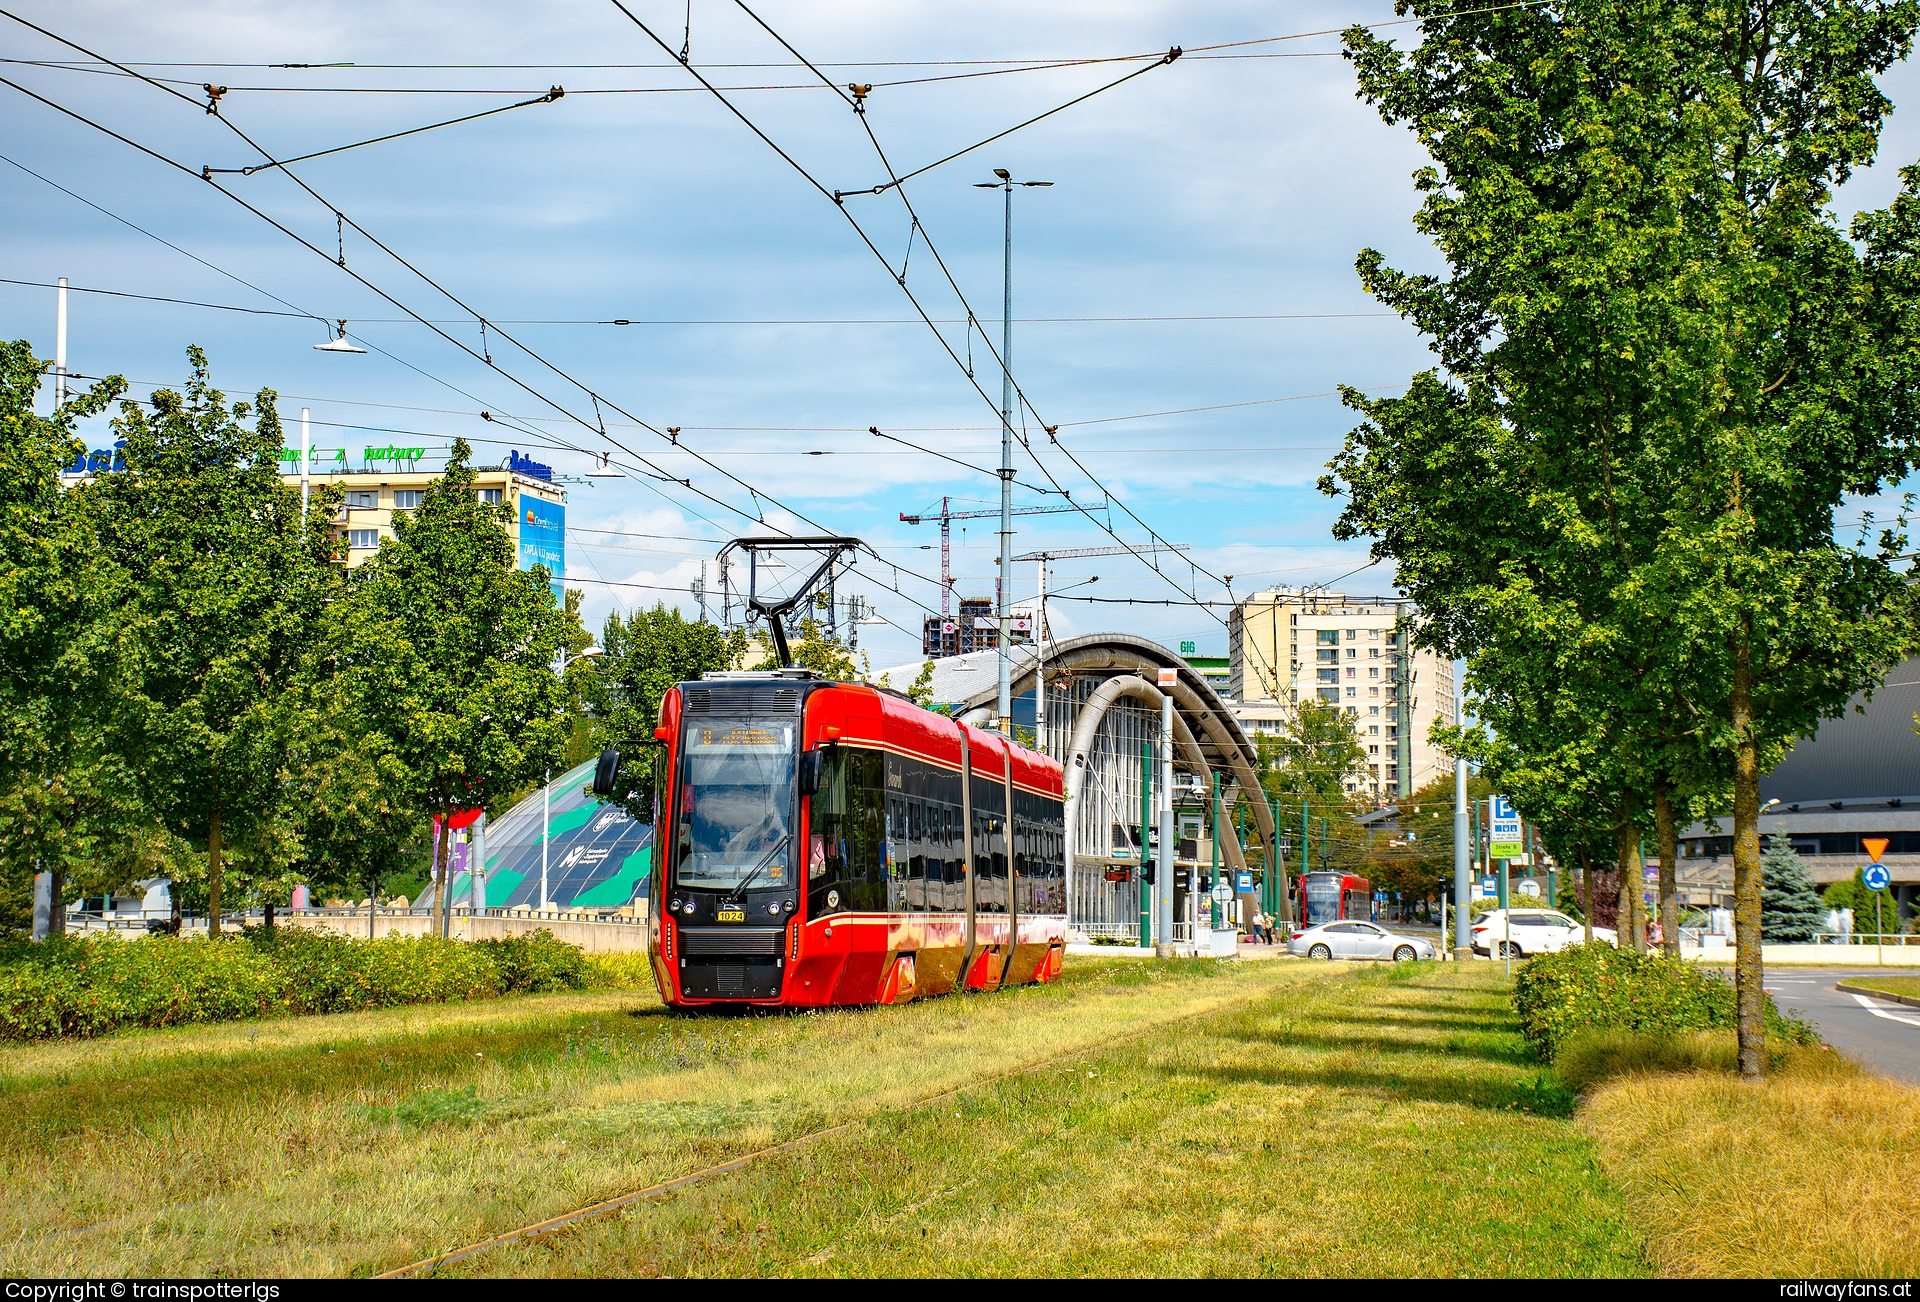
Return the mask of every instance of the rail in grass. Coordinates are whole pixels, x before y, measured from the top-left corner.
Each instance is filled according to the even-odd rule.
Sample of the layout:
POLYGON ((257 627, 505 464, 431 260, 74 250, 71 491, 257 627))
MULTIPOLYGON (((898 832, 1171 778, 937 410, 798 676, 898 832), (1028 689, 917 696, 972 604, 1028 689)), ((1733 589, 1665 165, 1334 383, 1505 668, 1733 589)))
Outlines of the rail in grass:
MULTIPOLYGON (((918 997, 1052 980, 1060 971, 1067 931, 1062 768, 1058 763, 1003 738, 918 707, 896 692, 783 671, 719 675, 674 686, 662 699, 655 732, 652 791, 658 868, 651 878, 650 934, 653 971, 663 1000, 677 1008, 902 1003, 918 997)), ((612 793, 623 757, 609 750, 596 772, 596 791, 612 793)))

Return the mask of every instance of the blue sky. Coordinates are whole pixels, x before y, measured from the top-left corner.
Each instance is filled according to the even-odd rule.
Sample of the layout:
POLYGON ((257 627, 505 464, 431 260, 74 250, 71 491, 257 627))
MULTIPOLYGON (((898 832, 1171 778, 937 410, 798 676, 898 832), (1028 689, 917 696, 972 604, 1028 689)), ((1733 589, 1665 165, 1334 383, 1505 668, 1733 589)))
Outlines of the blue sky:
MULTIPOLYGON (((882 268, 837 209, 605 0, 290 6, 253 1, 28 0, 24 15, 115 60, 191 64, 355 63, 355 68, 151 67, 198 102, 202 81, 228 86, 222 113, 278 157, 307 153, 492 107, 563 85, 563 99, 299 164, 299 177, 387 246, 537 351, 564 375, 490 333, 485 345, 501 368, 591 422, 593 405, 571 376, 821 526, 863 537, 908 574, 870 563, 853 583, 890 622, 860 630, 876 667, 913 659, 938 567, 937 528, 901 524, 899 513, 993 505, 995 479, 870 436, 869 425, 983 468, 998 461, 996 419, 895 282, 910 229, 895 195, 846 200, 892 268, 882 268)), ((1410 227, 1418 148, 1359 101, 1331 34, 1203 52, 1198 48, 1393 20, 1386 0, 1297 3, 821 4, 769 0, 755 10, 832 79, 875 84, 866 118, 899 171, 921 166, 1140 67, 1117 63, 886 85, 1006 67, 965 61, 1087 59, 1185 47, 1194 53, 907 183, 928 235, 996 340, 1001 288, 1001 198, 972 186, 996 167, 1056 184, 1016 195, 1014 374, 1046 422, 1129 508, 1236 589, 1329 580, 1365 563, 1364 546, 1334 543, 1314 480, 1352 422, 1330 393, 1339 384, 1388 389, 1428 363, 1424 344, 1358 290, 1354 255, 1371 245, 1404 267, 1432 266, 1433 253, 1410 227)), ((215 270, 0 162, 0 276, 250 307, 347 319, 368 356, 321 355, 317 322, 75 294, 69 364, 85 374, 123 373, 141 390, 180 382, 187 343, 203 344, 230 394, 275 387, 290 418, 311 407, 319 443, 440 445, 464 435, 488 461, 516 446, 578 477, 607 442, 372 294, 338 268, 333 211, 274 173, 220 178, 231 189, 329 254, 320 258, 207 185, 2 86, 0 154, 220 268, 215 270), (538 439, 481 419, 480 410, 514 418, 538 439)), ((743 88, 729 98, 827 189, 864 189, 886 176, 855 116, 730 2, 684 1, 630 0, 629 7, 720 85, 743 88)), ((568 579, 586 592, 590 620, 618 606, 677 600, 723 539, 759 527, 674 483, 581 478, 569 486, 568 579)), ((125 78, 13 63, 2 74, 194 169, 258 162, 240 139, 197 107, 125 78)), ((1201 608, 1057 603, 1057 633, 1122 629, 1223 654, 1225 625, 1201 608)), ((348 228, 347 264, 471 348, 483 346, 473 318, 348 228)), ((610 410, 611 438, 747 515, 799 522, 610 410)), ((1131 556, 1056 563, 1054 587, 1100 575, 1081 595, 1185 599, 1131 556)), ((1920 128, 1896 113, 1876 166, 1842 195, 1845 210, 1886 202, 1897 166, 1920 155, 1920 128)), ((52 291, 0 283, 0 329, 52 353, 52 291)), ((964 358, 961 306, 917 238, 906 281, 964 358)), ((1019 521, 1020 551, 1113 543, 1085 517, 1046 514, 1019 521)), ((993 521, 955 527, 959 594, 992 593, 993 521)), ((0 54, 13 60, 79 57, 10 24, 0 54)), ((1047 505, 1045 473, 1022 456, 1018 505, 1047 505)), ((1044 464, 1083 503, 1100 492, 1056 452, 1044 464)), ((977 380, 996 399, 999 377, 977 335, 971 342, 977 380)), ((1168 562, 1186 589, 1217 601, 1222 585, 1168 562)), ((1343 585, 1369 594, 1391 585, 1379 566, 1343 585)), ((1887 80, 1896 102, 1917 88, 1905 67, 1887 80)), ((1147 534, 1115 509, 1112 525, 1131 544, 1147 534)))

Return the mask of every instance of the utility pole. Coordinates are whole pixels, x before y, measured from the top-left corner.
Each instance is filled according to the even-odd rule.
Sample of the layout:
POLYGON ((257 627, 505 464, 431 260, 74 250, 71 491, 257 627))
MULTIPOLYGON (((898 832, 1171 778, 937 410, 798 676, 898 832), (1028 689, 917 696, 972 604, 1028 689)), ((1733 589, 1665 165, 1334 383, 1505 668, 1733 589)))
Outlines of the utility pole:
POLYGON ((698 604, 699 616, 700 621, 704 623, 707 619, 707 562, 702 560, 700 566, 700 576, 693 586, 693 593, 698 604))
POLYGON ((1000 482, 999 576, 996 603, 998 630, 998 729, 1003 735, 1012 736, 1011 705, 1011 643, 1012 540, 1013 436, 1013 380, 1011 370, 1011 316, 1012 190, 1016 184, 1025 187, 1047 187, 1053 183, 1044 181, 1013 182, 1007 169, 995 168, 995 183, 976 183, 976 188, 1001 188, 1004 198, 1003 289, 1003 340, 1000 360, 1003 372, 1001 464, 998 471, 1000 482))
POLYGON ((1471 957, 1470 906, 1471 875, 1469 841, 1470 836, 1467 762, 1463 757, 1455 760, 1454 860, 1455 876, 1455 959, 1463 961, 1471 957))

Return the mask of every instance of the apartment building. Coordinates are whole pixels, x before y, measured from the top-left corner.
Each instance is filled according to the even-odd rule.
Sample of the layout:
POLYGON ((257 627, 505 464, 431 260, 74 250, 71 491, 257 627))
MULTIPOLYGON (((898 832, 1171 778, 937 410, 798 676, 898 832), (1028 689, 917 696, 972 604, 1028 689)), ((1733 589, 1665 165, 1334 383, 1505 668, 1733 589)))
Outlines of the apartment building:
POLYGON ((1348 786, 1352 793, 1386 799, 1408 793, 1450 769, 1452 762, 1426 739, 1434 721, 1456 722, 1457 707, 1452 663, 1408 644, 1403 627, 1404 602, 1394 599, 1278 589, 1251 595, 1232 610, 1229 625, 1229 689, 1244 727, 1254 735, 1281 731, 1300 700, 1313 700, 1338 707, 1352 722, 1367 754, 1363 769, 1348 786))
MULTIPOLYGON (((368 448, 358 468, 348 463, 343 453, 336 461, 314 460, 306 480, 313 486, 332 485, 345 489, 345 503, 334 521, 334 535, 346 543, 348 566, 358 566, 376 553, 382 539, 393 536, 393 519, 419 506, 423 491, 441 478, 440 471, 423 468, 424 448, 368 448)), ((519 569, 548 568, 556 600, 564 603, 566 493, 553 479, 551 468, 514 452, 502 466, 475 468, 475 489, 482 502, 513 506, 508 528, 519 569)), ((281 477, 289 486, 298 487, 303 480, 297 471, 299 452, 286 453, 297 469, 281 477)))

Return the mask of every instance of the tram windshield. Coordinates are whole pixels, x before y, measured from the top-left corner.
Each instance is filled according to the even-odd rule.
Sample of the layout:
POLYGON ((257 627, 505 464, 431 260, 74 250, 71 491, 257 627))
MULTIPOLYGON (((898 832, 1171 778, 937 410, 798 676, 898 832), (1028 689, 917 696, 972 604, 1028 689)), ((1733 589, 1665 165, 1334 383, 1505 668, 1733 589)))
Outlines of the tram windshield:
POLYGON ((1336 873, 1308 873, 1303 876, 1303 920, 1309 927, 1337 920, 1341 917, 1341 875, 1336 873))
POLYGON ((792 836, 796 748, 793 721, 705 719, 689 722, 680 764, 674 878, 682 886, 727 890, 785 887, 791 882, 792 836))

